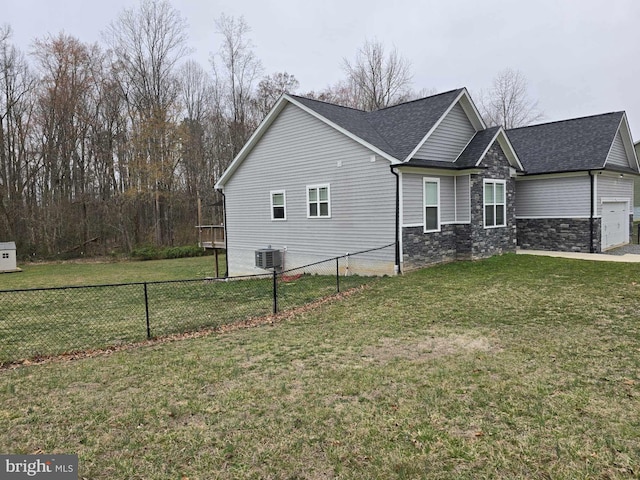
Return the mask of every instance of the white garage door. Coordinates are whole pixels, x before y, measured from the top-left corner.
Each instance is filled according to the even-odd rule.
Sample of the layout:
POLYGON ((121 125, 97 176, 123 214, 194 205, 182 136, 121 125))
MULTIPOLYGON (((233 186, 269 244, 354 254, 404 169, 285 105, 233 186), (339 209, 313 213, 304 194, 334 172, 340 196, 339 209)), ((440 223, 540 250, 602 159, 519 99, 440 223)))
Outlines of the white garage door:
POLYGON ((603 202, 602 207, 602 250, 607 249, 619 245, 629 243, 629 215, 626 202, 603 202))

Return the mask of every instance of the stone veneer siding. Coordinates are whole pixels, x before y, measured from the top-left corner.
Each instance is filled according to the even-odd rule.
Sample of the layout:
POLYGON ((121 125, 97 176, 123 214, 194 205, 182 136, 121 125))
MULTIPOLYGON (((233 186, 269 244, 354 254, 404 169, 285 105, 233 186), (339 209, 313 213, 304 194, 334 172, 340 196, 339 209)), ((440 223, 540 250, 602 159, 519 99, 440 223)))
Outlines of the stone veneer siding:
MULTIPOLYGON (((523 249, 549 250, 590 253, 590 218, 549 218, 547 219, 517 219, 517 230, 518 246, 523 249)), ((594 252, 601 252, 601 218, 594 218, 593 237, 594 252)))
POLYGON ((423 233, 423 226, 402 228, 403 256, 403 266, 406 271, 437 263, 467 259, 478 259, 508 252, 515 252, 516 246, 515 197, 515 180, 510 177, 510 165, 498 143, 494 143, 485 156, 481 165, 484 169, 482 173, 471 175, 470 181, 471 197, 471 224, 451 224, 441 225, 441 232, 423 233), (484 228, 484 185, 482 181, 486 179, 506 180, 506 227, 484 228))
POLYGON ((471 259, 477 259, 486 258, 494 255, 516 251, 515 189, 515 179, 510 176, 510 165, 498 143, 494 143, 485 156, 481 166, 487 169, 481 174, 471 176, 471 234, 470 238, 471 244, 471 259), (483 179, 501 179, 506 180, 506 227, 484 228, 484 188, 483 179))

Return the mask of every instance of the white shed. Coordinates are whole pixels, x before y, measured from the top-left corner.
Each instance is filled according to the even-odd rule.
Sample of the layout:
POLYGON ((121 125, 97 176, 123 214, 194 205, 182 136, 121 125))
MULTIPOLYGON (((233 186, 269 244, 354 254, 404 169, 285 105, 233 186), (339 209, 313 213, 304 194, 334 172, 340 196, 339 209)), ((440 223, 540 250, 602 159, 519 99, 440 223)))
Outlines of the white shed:
POLYGON ((16 252, 16 247, 15 242, 0 242, 0 272, 9 272, 20 271, 17 267, 16 252))

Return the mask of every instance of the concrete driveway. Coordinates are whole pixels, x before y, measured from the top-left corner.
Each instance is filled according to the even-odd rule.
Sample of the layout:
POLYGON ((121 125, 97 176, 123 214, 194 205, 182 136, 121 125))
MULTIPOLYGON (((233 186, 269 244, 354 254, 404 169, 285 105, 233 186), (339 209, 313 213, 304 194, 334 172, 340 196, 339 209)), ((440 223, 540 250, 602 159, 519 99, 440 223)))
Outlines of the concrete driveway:
MULTIPOLYGON (((524 250, 518 249, 516 253, 519 254, 545 256, 577 259, 597 261, 620 262, 629 263, 640 263, 640 253, 615 252, 600 254, 573 252, 547 251, 533 250, 524 250)), ((634 247, 639 247, 638 245, 634 245, 634 247)), ((620 247, 623 249, 626 247, 620 247)))

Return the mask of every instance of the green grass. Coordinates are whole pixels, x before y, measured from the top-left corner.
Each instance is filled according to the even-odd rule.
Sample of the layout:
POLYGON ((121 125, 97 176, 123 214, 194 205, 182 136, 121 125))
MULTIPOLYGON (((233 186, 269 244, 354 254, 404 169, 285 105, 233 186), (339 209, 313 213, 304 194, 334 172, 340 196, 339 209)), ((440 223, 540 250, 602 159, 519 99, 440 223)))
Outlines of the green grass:
MULTIPOLYGON (((49 265, 28 270, 22 280, 38 280, 46 285, 85 284, 104 286, 92 288, 70 288, 0 292, 0 364, 31 358, 140 342, 147 338, 145 295, 147 299, 150 332, 153 338, 235 323, 251 317, 273 314, 273 281, 269 275, 238 281, 217 281, 204 278, 208 272, 204 258, 144 262, 144 269, 136 262, 117 264, 61 264, 59 269, 51 269, 49 265), (158 283, 119 285, 104 285, 124 280, 140 282, 151 279, 156 282, 172 278, 194 279, 197 276, 202 280, 158 283)), ((300 306, 336 292, 335 276, 306 275, 290 281, 280 281, 278 287, 278 308, 280 312, 300 306)), ((373 279, 352 276, 341 279, 342 288, 348 289, 373 279)))
POLYGON ((637 478, 640 468, 640 265, 582 261, 508 254, 479 262, 444 265, 381 281, 343 300, 324 305, 279 324, 132 350, 70 362, 60 362, 0 371, 0 451, 7 453, 79 453, 81 478, 159 478, 416 479, 637 478))
MULTIPOLYGON (((24 271, 17 273, 0 274, 0 290, 30 288, 41 288, 77 285, 109 284, 152 281, 191 279, 215 276, 215 256, 200 257, 165 260, 104 262, 76 262, 30 263, 17 265, 24 271)), ((223 277, 225 270, 225 256, 220 254, 219 274, 223 277)))

